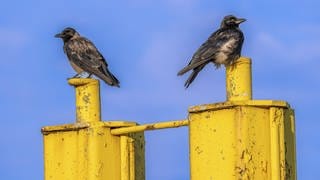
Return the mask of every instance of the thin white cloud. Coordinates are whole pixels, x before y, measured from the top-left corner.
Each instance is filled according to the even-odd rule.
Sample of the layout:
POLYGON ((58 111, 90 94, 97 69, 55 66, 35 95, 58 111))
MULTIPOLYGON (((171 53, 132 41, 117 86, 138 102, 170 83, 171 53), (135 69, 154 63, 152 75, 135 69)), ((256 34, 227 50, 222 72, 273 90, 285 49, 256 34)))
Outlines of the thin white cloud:
POLYGON ((269 34, 265 32, 260 32, 257 36, 257 40, 260 44, 261 42, 262 47, 267 47, 271 49, 272 50, 282 50, 284 47, 282 43, 281 43, 279 39, 277 39, 270 34, 269 34))
MULTIPOLYGON (((318 39, 316 34, 308 34, 308 37, 316 37, 313 39, 307 38, 301 38, 291 39, 290 42, 283 39, 277 38, 270 33, 260 32, 255 35, 253 45, 252 43, 253 51, 258 57, 265 56, 274 56, 278 59, 280 59, 283 61, 288 61, 298 64, 305 63, 316 60, 320 58, 320 43, 318 39)), ((302 33, 304 32, 296 30, 296 33, 302 33)), ((316 33, 318 32, 313 32, 316 33)))

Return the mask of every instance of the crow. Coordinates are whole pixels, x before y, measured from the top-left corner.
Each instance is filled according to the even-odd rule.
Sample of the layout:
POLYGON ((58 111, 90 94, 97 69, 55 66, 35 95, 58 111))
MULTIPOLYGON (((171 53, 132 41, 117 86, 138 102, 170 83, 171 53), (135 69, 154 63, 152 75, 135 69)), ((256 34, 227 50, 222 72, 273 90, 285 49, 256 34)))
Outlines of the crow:
POLYGON ((191 60, 188 65, 178 72, 178 76, 182 75, 191 70, 193 71, 185 83, 185 88, 188 88, 193 81, 201 70, 210 62, 214 63, 215 67, 218 68, 223 64, 226 66, 230 65, 237 59, 241 56, 241 52, 242 46, 244 40, 244 36, 242 32, 239 28, 239 24, 247 20, 245 19, 236 17, 232 15, 228 15, 224 17, 221 23, 220 28, 211 35, 206 42, 203 43, 200 47, 194 54, 191 60))
POLYGON ((88 74, 86 78, 90 78, 92 74, 98 77, 111 86, 119 87, 120 82, 108 69, 108 65, 105 59, 92 42, 86 38, 81 36, 74 28, 67 27, 60 33, 55 35, 56 38, 61 38, 64 43, 63 48, 64 52, 67 56, 70 63, 73 68, 77 73, 73 78, 78 78, 83 76, 84 74, 88 74))

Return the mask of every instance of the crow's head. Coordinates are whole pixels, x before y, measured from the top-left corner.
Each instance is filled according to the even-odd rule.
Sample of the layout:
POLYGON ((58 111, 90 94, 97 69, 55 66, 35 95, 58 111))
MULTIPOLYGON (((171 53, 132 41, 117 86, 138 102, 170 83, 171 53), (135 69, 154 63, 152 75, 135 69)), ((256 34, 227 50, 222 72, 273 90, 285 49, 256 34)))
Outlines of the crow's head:
POLYGON ((226 16, 225 16, 221 23, 221 28, 232 27, 239 27, 239 23, 240 24, 245 21, 247 20, 243 18, 238 18, 232 15, 228 15, 226 16))
POLYGON ((64 42, 66 42, 71 39, 71 38, 75 36, 79 36, 79 35, 75 29, 69 27, 65 28, 61 33, 55 35, 56 38, 60 38, 63 39, 64 42))

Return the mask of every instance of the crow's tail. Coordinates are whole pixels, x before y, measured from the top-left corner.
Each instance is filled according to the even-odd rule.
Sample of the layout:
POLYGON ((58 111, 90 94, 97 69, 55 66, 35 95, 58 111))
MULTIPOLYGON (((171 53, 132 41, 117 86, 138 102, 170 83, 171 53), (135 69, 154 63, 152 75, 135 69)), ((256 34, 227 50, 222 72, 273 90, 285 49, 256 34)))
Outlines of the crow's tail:
POLYGON ((111 86, 121 87, 119 85, 120 83, 118 79, 108 70, 107 66, 101 66, 103 67, 99 67, 95 74, 96 76, 103 80, 103 81, 111 86))
POLYGON ((204 64, 200 66, 196 68, 195 68, 189 77, 186 81, 184 85, 186 89, 189 87, 189 86, 194 80, 197 76, 200 71, 204 68, 205 64, 204 64))
POLYGON ((120 85, 120 83, 118 79, 107 69, 109 68, 106 68, 105 73, 104 71, 105 75, 102 79, 108 84, 112 86, 120 87, 119 83, 120 85))
POLYGON ((197 75, 198 75, 199 71, 193 71, 192 73, 187 80, 184 85, 186 89, 189 87, 189 86, 193 81, 197 75))
MULTIPOLYGON (((182 70, 179 71, 177 75, 179 76, 184 74, 192 69, 195 69, 208 63, 209 62, 211 61, 206 60, 203 60, 190 64, 182 69, 182 70)), ((202 66, 201 70, 203 68, 202 66)))

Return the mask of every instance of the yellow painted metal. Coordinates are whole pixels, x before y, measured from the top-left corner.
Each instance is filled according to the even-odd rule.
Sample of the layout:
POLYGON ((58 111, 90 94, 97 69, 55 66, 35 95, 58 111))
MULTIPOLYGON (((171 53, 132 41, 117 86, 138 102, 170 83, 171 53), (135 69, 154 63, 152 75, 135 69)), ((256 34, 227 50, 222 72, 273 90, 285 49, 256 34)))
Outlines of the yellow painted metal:
POLYGON ((287 102, 270 100, 251 100, 251 77, 250 60, 246 58, 241 58, 236 62, 234 67, 227 67, 227 102, 189 107, 189 129, 190 163, 190 175, 192 180, 213 179, 221 179, 248 180, 252 179, 265 180, 278 180, 296 179, 295 152, 295 136, 294 113, 287 102))
POLYGON ((130 176, 128 172, 129 172, 130 164, 130 156, 128 152, 129 152, 129 140, 128 136, 121 136, 120 139, 121 146, 120 144, 121 152, 120 156, 121 164, 121 180, 130 180, 130 176))
POLYGON ((129 168, 130 180, 135 180, 135 155, 134 157, 135 151, 134 145, 134 141, 131 137, 128 139, 129 145, 129 168))
POLYGON ((274 106, 271 102, 269 107, 261 106, 259 102, 255 105, 255 101, 251 101, 249 105, 242 105, 228 106, 222 107, 219 103, 215 109, 213 104, 204 110, 202 109, 198 110, 190 109, 189 121, 191 179, 195 180, 202 179, 246 179, 273 180, 296 179, 295 156, 295 134, 293 110, 288 107, 278 106, 274 106))
POLYGON ((263 107, 267 108, 271 106, 274 107, 284 107, 282 108, 290 107, 288 103, 284 101, 274 100, 253 100, 249 101, 229 101, 212 104, 207 104, 195 106, 191 106, 189 109, 190 114, 191 113, 194 112, 198 112, 212 110, 224 109, 231 108, 238 106, 256 106, 263 107))
POLYGON ((183 126, 187 126, 189 123, 189 121, 187 120, 176 120, 178 121, 173 121, 163 122, 148 124, 132 126, 128 127, 124 127, 113 129, 111 130, 111 134, 116 135, 121 135, 129 133, 140 132, 148 130, 152 130, 168 128, 175 128, 183 126))
POLYGON ((49 126, 41 129, 44 136, 45 180, 70 179, 79 179, 98 180, 102 179, 123 180, 145 180, 144 131, 167 128, 172 128, 189 125, 190 167, 190 175, 192 180, 219 179, 235 179, 247 180, 251 179, 272 180, 296 179, 295 123, 294 112, 286 101, 266 100, 252 100, 251 69, 251 59, 241 57, 231 66, 226 69, 227 102, 194 106, 189 108, 189 116, 187 120, 182 120, 139 125, 134 122, 118 121, 110 121, 104 122, 100 120, 100 106, 99 81, 90 79, 70 79, 68 83, 76 87, 76 123, 57 126, 49 126))
POLYGON ((102 122, 91 126, 84 128, 62 131, 43 131, 44 137, 45 177, 46 180, 71 179, 120 179, 120 160, 119 162, 120 150, 119 137, 113 136, 110 133, 110 128, 106 127, 102 122))
POLYGON ((136 179, 137 180, 144 180, 145 178, 145 157, 144 155, 145 149, 144 132, 139 132, 135 133, 130 133, 126 135, 129 136, 129 148, 130 156, 129 154, 130 160, 129 159, 130 168, 129 170, 130 174, 130 180, 136 179))
POLYGON ((233 65, 229 66, 226 67, 226 80, 227 100, 229 101, 233 101, 248 100, 252 99, 252 91, 251 64, 251 59, 243 57, 240 57, 233 65))
POLYGON ((145 160, 143 152, 145 151, 144 146, 144 134, 140 132, 141 133, 134 133, 120 136, 120 140, 121 146, 120 144, 121 152, 120 158, 121 162, 121 180, 133 180, 137 179, 138 180, 142 179, 143 180, 145 176, 145 160))
POLYGON ((73 124, 69 124, 43 127, 42 132, 44 139, 44 159, 45 171, 44 175, 46 180, 102 180, 106 179, 119 180, 124 180, 145 179, 144 152, 144 136, 143 132, 137 133, 131 133, 120 136, 111 135, 111 129, 116 128, 132 126, 137 124, 133 122, 119 121, 112 121, 104 122, 100 120, 100 107, 99 84, 97 80, 89 79, 70 79, 69 83, 76 87, 77 122, 73 124))
POLYGON ((76 118, 77 122, 93 122, 100 121, 100 98, 99 81, 94 79, 92 79, 86 78, 88 79, 80 78, 74 78, 67 80, 69 84, 75 87, 76 101, 76 118))
POLYGON ((42 131, 43 133, 48 132, 56 132, 63 131, 70 131, 88 128, 91 126, 100 126, 107 127, 113 129, 113 128, 126 127, 134 126, 138 123, 133 122, 123 121, 102 121, 98 122, 89 122, 91 123, 84 122, 71 124, 67 124, 55 126, 46 126, 42 128, 42 131))

